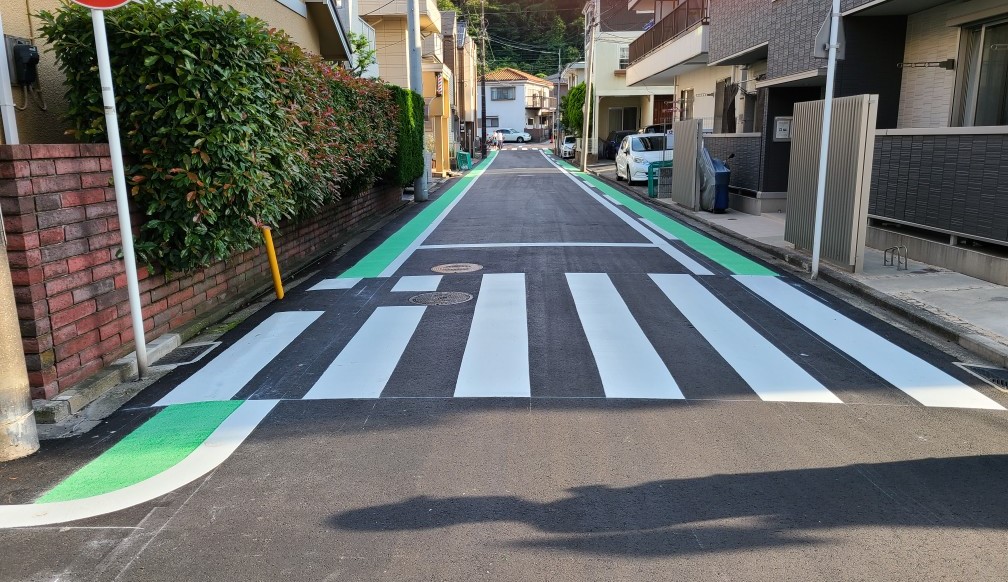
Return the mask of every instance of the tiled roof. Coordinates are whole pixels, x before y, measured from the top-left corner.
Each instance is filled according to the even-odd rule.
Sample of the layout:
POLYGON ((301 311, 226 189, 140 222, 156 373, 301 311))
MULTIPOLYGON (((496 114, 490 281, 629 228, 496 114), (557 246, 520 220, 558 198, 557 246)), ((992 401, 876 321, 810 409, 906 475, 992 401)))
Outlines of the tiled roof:
POLYGON ((547 86, 552 85, 549 81, 528 73, 512 68, 502 68, 487 74, 485 79, 489 82, 498 81, 510 81, 531 82, 547 86))

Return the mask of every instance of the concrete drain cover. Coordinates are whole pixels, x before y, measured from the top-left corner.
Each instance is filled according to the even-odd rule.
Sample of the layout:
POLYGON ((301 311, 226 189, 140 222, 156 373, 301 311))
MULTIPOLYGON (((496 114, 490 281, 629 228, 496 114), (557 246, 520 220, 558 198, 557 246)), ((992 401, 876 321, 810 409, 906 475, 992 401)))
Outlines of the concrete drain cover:
POLYGON ((1008 392, 1008 370, 1000 368, 982 366, 966 364, 959 364, 962 368, 995 387, 1004 392, 1008 392))
POLYGON ((473 299, 473 295, 463 292, 431 292, 413 296, 408 300, 413 304, 429 306, 437 306, 452 305, 467 302, 473 299))
POLYGON ((479 271, 483 269, 482 265, 471 263, 452 263, 435 266, 431 270, 434 272, 446 274, 469 273, 479 271))

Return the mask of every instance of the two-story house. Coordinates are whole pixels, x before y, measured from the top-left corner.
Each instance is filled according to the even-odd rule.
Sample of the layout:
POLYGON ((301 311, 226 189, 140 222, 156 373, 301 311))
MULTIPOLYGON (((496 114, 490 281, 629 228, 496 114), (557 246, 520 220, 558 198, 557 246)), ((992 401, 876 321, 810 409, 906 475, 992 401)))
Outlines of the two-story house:
MULTIPOLYGON (((488 134, 492 134, 497 128, 509 128, 529 133, 535 142, 548 138, 556 107, 555 98, 551 95, 555 87, 549 81, 526 72, 511 68, 503 68, 486 74, 487 97, 485 114, 488 134)), ((483 114, 480 108, 480 119, 483 114)))
POLYGON ((453 85, 452 94, 454 98, 452 109, 453 118, 451 132, 458 149, 474 154, 476 139, 476 109, 478 85, 477 63, 478 57, 474 39, 468 33, 468 25, 466 21, 458 18, 455 12, 443 12, 442 27, 444 31, 444 45, 445 65, 452 71, 453 85))

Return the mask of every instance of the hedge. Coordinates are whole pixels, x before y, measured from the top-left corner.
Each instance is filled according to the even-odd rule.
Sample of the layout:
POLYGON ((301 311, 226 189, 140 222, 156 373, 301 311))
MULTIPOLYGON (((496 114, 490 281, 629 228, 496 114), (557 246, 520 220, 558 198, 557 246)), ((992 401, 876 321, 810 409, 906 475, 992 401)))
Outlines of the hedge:
POLYGON ((392 167, 392 180, 403 186, 412 185, 414 181, 421 176, 424 170, 424 98, 416 92, 396 86, 390 86, 398 111, 397 136, 398 148, 396 157, 392 167))
MULTIPOLYGON (((258 224, 277 225, 282 219, 303 216, 324 205, 366 189, 388 173, 400 117, 394 93, 384 84, 358 79, 297 47, 286 35, 233 9, 208 5, 199 0, 164 2, 141 0, 105 14, 125 157, 132 198, 147 217, 139 227, 138 254, 143 261, 173 271, 186 271, 209 264, 260 244, 258 224)), ((82 141, 106 142, 90 12, 78 6, 65 4, 57 13, 41 12, 42 31, 64 72, 70 134, 82 141)))

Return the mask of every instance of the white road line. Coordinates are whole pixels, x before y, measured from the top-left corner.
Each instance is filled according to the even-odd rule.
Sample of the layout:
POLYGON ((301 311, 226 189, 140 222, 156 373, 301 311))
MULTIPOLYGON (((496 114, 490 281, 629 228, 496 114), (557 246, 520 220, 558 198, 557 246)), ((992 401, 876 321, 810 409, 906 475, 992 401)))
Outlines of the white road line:
POLYGON ((473 318, 454 393, 455 397, 527 397, 531 396, 529 361, 529 348, 525 274, 488 274, 483 276, 473 318))
POLYGON ((668 255, 694 274, 699 275, 712 275, 711 271, 672 245, 657 234, 644 226, 625 213, 620 211, 610 202, 594 191, 587 185, 551 160, 548 155, 542 153, 546 160, 576 184, 598 202, 668 255))
POLYGON ((738 276, 734 277, 755 293, 822 338, 925 406, 1004 410, 1001 405, 916 356, 846 317, 776 277, 738 276))
POLYGON ((402 276, 391 291, 394 292, 431 292, 436 291, 442 279, 442 275, 427 275, 423 276, 402 276))
POLYGON ((608 276, 603 273, 567 273, 566 277, 574 300, 577 312, 594 357, 603 385, 606 396, 614 398, 640 398, 683 399, 683 395, 671 374, 639 326, 608 276))
POLYGON ((460 193, 417 238, 412 241, 409 246, 400 253, 401 254, 381 272, 380 276, 385 277, 392 276, 409 258, 422 244, 472 188, 483 174, 489 169, 496 157, 495 157, 484 163, 487 164, 474 170, 478 172, 474 177, 460 193))
POLYGON ((426 309, 421 306, 388 306, 377 308, 310 390, 305 395, 303 399, 375 398, 380 396, 414 333, 426 309))
POLYGON ((691 276, 650 274, 651 278, 694 327, 749 385, 763 401, 774 401, 842 403, 840 399, 827 389, 726 306, 691 276))
POLYGON ((624 206, 623 204, 611 196, 607 194, 603 194, 604 197, 611 203, 616 206, 624 206))
POLYGON ((160 497, 185 485, 208 473, 227 459, 250 434, 277 404, 277 400, 252 400, 243 403, 219 425, 209 437, 179 463, 152 477, 123 489, 83 499, 49 503, 0 506, 0 528, 41 526, 80 520, 119 511, 160 497))
POLYGON ((672 234, 668 232, 652 221, 648 219, 643 218, 639 218, 640 222, 644 224, 656 232, 660 235, 669 240, 679 240, 679 238, 672 234))
POLYGON ((496 248, 546 247, 607 247, 630 248, 652 248, 656 246, 652 243, 632 243, 578 242, 543 242, 539 243, 487 243, 455 244, 424 245, 418 248, 422 250, 463 249, 496 248))
POLYGON ((332 278, 323 280, 314 286, 308 289, 308 291, 329 290, 343 290, 352 288, 361 281, 361 278, 332 278))
POLYGON ((281 312, 273 314, 162 398, 154 406, 207 401, 229 400, 240 391, 250 380, 324 313, 320 311, 281 312))

